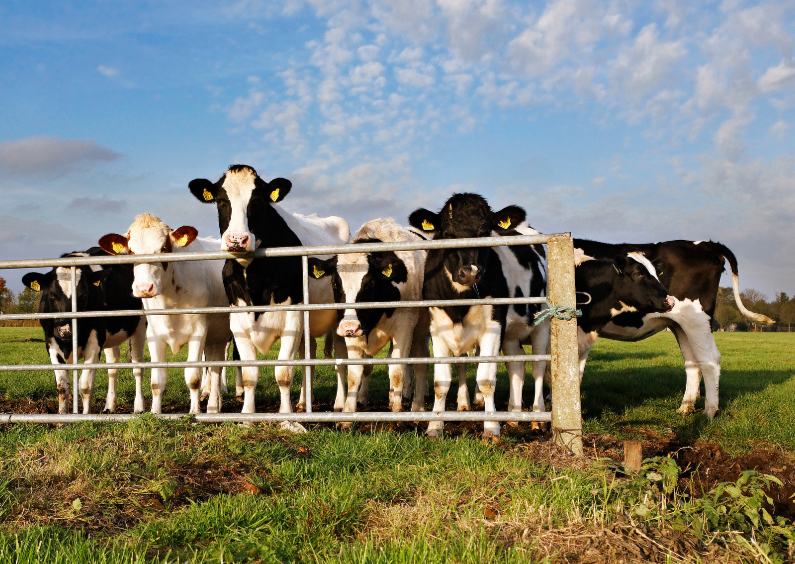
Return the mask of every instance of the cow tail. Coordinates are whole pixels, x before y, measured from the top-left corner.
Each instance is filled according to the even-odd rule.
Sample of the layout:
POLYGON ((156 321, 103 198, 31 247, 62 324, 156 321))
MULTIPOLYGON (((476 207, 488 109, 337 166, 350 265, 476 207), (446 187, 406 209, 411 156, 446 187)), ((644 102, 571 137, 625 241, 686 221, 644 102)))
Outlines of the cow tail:
POLYGON ((729 262, 732 275, 734 295, 736 304, 740 312, 747 317, 757 322, 774 325, 775 321, 765 315, 752 312, 744 306, 740 294, 739 284, 738 265, 737 260, 732 251, 720 243, 710 241, 698 244, 707 246, 715 252, 725 258, 729 262))

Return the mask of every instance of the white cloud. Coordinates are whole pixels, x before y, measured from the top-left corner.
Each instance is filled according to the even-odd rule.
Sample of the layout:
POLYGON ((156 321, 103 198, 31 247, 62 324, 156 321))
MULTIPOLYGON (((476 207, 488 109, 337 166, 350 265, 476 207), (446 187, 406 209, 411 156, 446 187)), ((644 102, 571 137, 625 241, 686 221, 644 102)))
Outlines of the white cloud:
POLYGON ((19 140, 0 143, 0 168, 10 173, 24 175, 32 175, 39 174, 60 176, 82 165, 89 165, 100 162, 111 162, 121 158, 121 154, 100 145, 94 140, 63 140, 52 137, 32 137, 19 140))
POLYGON ((768 68, 765 72, 759 79, 757 84, 762 92, 769 92, 782 89, 794 83, 795 83, 795 67, 783 61, 778 66, 768 68))
POLYGON ((399 67, 395 68, 395 77, 400 83, 420 88, 428 87, 434 84, 435 80, 434 76, 435 70, 432 65, 417 64, 409 67, 399 67))
POLYGON ((98 70, 102 75, 108 78, 115 78, 119 73, 117 69, 107 66, 99 65, 98 70))

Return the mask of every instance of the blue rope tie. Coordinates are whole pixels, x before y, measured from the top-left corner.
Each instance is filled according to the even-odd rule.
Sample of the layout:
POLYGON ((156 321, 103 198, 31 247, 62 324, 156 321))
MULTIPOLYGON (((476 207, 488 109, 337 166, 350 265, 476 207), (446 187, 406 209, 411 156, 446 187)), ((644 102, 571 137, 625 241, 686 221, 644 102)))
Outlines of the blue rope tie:
POLYGON ((582 310, 569 307, 564 307, 550 304, 548 298, 546 302, 549 309, 546 309, 534 314, 534 325, 537 325, 552 317, 562 320, 568 321, 575 318, 582 316, 582 310))

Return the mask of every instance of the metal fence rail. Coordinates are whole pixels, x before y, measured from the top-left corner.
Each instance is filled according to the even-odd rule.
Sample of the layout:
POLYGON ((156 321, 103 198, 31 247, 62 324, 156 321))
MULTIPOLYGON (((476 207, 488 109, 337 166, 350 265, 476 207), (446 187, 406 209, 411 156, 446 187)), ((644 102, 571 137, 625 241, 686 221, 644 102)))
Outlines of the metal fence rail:
MULTIPOLYGON (((549 303, 566 307, 575 307, 573 246, 570 234, 556 234, 391 243, 346 244, 329 246, 268 248, 246 253, 212 252, 96 257, 77 257, 0 261, 0 269, 67 267, 71 269, 72 288, 76 288, 76 270, 77 266, 92 265, 302 256, 304 303, 288 305, 196 308, 177 310, 138 310, 77 312, 76 292, 72 291, 72 312, 2 315, 3 320, 72 318, 73 351, 77 351, 77 319, 87 317, 104 317, 124 315, 175 315, 193 313, 260 312, 271 311, 303 311, 305 358, 297 360, 114 363, 115 368, 152 367, 183 368, 187 367, 304 366, 306 413, 276 414, 199 414, 191 416, 202 422, 238 421, 296 421, 300 422, 367 421, 551 421, 558 441, 577 454, 582 452, 579 383, 577 360, 576 321, 553 318, 551 322, 552 354, 490 357, 330 359, 310 359, 309 311, 335 309, 358 309, 474 305, 543 304, 548 298, 500 298, 399 302, 379 302, 348 304, 308 304, 308 256, 386 251, 484 247, 541 244, 548 245, 549 303), (408 364, 444 364, 528 361, 544 360, 551 361, 553 413, 514 412, 415 412, 311 413, 311 379, 313 366, 408 364)), ((58 364, 59 369, 73 370, 73 414, 43 415, 1 414, 0 422, 59 423, 90 420, 105 421, 123 421, 137 416, 128 414, 78 415, 78 369, 103 365, 81 364, 76 361, 70 364, 58 364)), ((0 365, 0 373, 29 370, 52 370, 54 365, 0 365)), ((186 415, 157 415, 169 419, 184 417, 186 415)))

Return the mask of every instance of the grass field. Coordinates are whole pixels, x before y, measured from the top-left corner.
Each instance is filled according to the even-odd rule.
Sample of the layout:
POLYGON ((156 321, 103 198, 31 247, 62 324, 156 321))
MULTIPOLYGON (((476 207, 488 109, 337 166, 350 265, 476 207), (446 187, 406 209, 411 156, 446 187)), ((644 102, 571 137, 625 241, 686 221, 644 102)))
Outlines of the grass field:
MULTIPOLYGON (((638 344, 598 341, 591 354, 582 388, 587 457, 576 459, 556 449, 548 435, 507 427, 499 444, 485 444, 477 438, 478 425, 449 425, 450 438, 431 441, 413 424, 390 430, 363 425, 349 433, 318 425, 306 435, 289 435, 272 426, 206 425, 141 418, 128 424, 84 424, 65 426, 6 425, 0 434, 0 562, 266 562, 277 561, 398 562, 666 562, 785 562, 793 559, 790 492, 764 477, 742 472, 757 467, 785 481, 792 475, 795 450, 795 346, 793 334, 715 334, 722 357, 720 416, 711 422, 701 414, 684 416, 676 412, 684 389, 684 368, 673 334, 663 333, 638 344), (625 473, 619 463, 623 438, 642 438, 648 460, 641 474, 625 473), (702 467, 733 483, 721 486, 702 467)), ((24 407, 45 410, 57 405, 52 371, 0 374, 0 395, 4 410, 24 407)), ((2 364, 47 363, 39 329, 0 328, 0 357, 2 364)), ((164 402, 172 411, 186 411, 188 399, 181 371, 172 369, 164 402)), ((271 368, 262 370, 257 396, 258 411, 275 410, 279 399, 271 368)), ((320 369, 315 387, 316 410, 328 409, 335 393, 333 371, 320 369)), ((377 409, 386 409, 385 369, 375 369, 370 396, 377 409)), ((129 410, 134 396, 131 373, 122 370, 119 395, 121 411, 129 410)), ((100 410, 106 388, 106 375, 100 371, 94 405, 100 410)), ((498 409, 508 403, 503 367, 497 392, 498 409)), ((239 410, 232 383, 223 410, 239 410)), ((470 389, 474 386, 474 367, 469 373, 470 389)), ((533 391, 527 386, 525 404, 533 391)))

